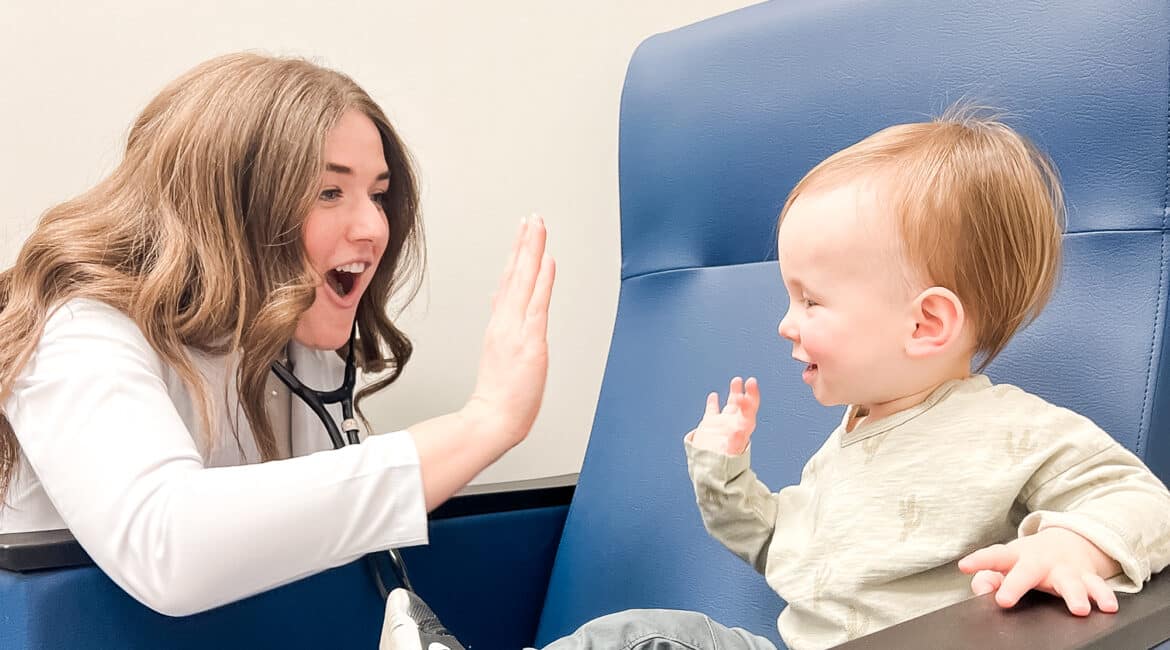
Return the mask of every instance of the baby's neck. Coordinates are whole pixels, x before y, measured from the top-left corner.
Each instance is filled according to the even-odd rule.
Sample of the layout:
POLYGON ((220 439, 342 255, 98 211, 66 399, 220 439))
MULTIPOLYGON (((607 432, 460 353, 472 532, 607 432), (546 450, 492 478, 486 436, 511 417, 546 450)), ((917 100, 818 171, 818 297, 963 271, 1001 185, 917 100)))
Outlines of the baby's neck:
POLYGON ((846 426, 847 431, 851 431, 864 421, 874 421, 887 417, 914 407, 922 403, 938 388, 949 381, 966 379, 971 376, 970 363, 964 365, 957 365, 946 372, 931 378, 925 383, 921 389, 907 395, 890 400, 873 404, 858 404, 853 414, 846 426))

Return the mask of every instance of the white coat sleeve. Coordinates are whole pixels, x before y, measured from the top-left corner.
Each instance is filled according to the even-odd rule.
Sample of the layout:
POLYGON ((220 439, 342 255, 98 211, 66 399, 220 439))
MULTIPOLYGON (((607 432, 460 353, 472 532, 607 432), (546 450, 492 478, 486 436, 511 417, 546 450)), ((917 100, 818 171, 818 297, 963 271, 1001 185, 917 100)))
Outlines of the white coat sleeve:
POLYGON ((205 468, 192 436, 177 412, 164 384, 162 363, 132 320, 109 307, 88 301, 71 301, 55 312, 5 407, 24 453, 56 509, 85 550, 116 583, 148 607, 168 615, 186 615, 219 606, 344 563, 377 549, 426 543, 426 513, 417 452, 407 431, 372 437, 363 444, 292 459, 237 467, 205 468))

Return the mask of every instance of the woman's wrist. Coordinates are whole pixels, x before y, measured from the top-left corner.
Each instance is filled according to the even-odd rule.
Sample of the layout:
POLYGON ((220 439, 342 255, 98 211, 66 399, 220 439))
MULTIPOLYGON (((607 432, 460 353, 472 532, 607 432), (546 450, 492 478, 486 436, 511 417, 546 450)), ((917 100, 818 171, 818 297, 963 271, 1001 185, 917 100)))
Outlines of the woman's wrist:
POLYGON ((473 395, 457 414, 464 422, 467 429, 475 438, 482 439, 486 438, 496 442, 502 446, 501 452, 506 451, 522 441, 527 433, 527 429, 522 429, 497 407, 473 395))

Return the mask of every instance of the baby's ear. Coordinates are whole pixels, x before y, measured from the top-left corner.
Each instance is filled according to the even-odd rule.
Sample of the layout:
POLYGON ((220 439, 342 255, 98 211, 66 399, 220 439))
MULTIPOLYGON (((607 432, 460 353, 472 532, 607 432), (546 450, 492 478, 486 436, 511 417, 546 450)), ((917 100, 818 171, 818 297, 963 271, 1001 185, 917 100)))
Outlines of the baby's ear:
POLYGON ((936 286, 926 289, 915 298, 913 305, 913 317, 915 321, 915 328, 907 344, 907 353, 914 358, 923 358, 936 355, 949 350, 961 343, 966 324, 964 308, 957 295, 948 289, 936 286))

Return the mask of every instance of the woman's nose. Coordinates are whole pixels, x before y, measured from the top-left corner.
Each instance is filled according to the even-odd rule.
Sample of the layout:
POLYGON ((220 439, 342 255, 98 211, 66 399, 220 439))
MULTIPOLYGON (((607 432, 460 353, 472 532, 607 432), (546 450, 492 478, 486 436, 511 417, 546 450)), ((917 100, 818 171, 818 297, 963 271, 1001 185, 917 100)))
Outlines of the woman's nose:
POLYGON ((354 241, 375 241, 384 237, 388 229, 388 223, 384 212, 378 204, 372 201, 364 201, 360 207, 356 209, 352 217, 349 229, 349 238, 354 241))

